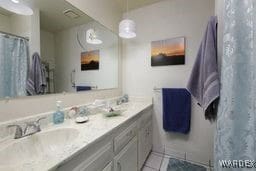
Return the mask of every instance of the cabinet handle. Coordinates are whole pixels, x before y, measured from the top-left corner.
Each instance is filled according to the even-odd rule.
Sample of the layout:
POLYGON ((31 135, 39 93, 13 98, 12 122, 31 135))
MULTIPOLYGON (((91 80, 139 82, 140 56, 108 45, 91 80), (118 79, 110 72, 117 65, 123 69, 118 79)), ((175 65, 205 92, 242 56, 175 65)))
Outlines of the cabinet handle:
POLYGON ((121 165, 118 161, 117 166, 118 164, 118 170, 121 171, 122 169, 121 165))

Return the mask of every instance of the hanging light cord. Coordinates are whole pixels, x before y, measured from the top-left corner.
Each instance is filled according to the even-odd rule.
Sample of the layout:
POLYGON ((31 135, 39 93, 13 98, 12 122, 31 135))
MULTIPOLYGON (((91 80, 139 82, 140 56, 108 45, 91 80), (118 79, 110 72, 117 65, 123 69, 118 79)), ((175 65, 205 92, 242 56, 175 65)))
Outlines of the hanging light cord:
POLYGON ((127 14, 127 20, 129 18, 128 5, 128 0, 126 0, 126 14, 127 12, 126 16, 127 14))

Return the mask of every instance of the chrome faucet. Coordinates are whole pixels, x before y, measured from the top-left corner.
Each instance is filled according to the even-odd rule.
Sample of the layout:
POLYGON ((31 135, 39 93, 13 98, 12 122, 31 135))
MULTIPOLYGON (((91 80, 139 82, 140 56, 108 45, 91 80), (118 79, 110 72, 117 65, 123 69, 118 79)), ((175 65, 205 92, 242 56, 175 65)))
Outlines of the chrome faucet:
POLYGON ((40 122, 42 119, 46 119, 46 117, 43 117, 33 122, 27 122, 25 127, 24 132, 21 126, 16 124, 7 126, 8 128, 12 127, 16 127, 16 129, 14 139, 17 139, 25 137, 36 133, 41 131, 40 122))
POLYGON ((27 121, 26 126, 24 130, 24 136, 26 136, 34 134, 41 131, 40 122, 40 120, 45 119, 47 118, 44 117, 42 118, 40 118, 36 121, 32 122, 28 122, 27 121))
POLYGON ((14 125, 8 125, 7 128, 16 127, 14 139, 18 139, 23 137, 23 131, 21 126, 16 124, 12 124, 14 125))

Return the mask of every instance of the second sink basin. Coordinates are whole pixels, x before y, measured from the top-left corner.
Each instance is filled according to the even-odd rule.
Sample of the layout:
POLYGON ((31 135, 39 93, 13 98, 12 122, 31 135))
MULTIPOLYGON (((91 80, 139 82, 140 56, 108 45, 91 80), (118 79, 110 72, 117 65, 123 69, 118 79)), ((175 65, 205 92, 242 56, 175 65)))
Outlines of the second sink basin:
POLYGON ((79 134, 79 130, 72 128, 58 128, 37 133, 33 135, 12 141, 4 146, 0 147, 0 167, 10 167, 15 164, 20 165, 32 164, 33 162, 40 161, 40 159, 47 157, 48 159, 55 155, 64 149, 74 141, 75 141, 79 134))

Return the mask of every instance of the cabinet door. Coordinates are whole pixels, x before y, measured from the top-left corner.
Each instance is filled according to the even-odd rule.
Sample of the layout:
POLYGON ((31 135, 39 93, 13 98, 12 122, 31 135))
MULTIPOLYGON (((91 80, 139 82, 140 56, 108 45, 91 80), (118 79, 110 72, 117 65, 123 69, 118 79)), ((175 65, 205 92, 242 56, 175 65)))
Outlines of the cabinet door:
POLYGON ((153 144, 153 131, 152 122, 150 122, 147 126, 146 132, 147 136, 145 137, 147 137, 146 142, 146 147, 147 145, 146 150, 146 158, 148 156, 152 148, 153 144))
POLYGON ((147 154, 147 147, 146 143, 147 139, 147 134, 146 127, 145 127, 140 130, 138 136, 139 134, 138 147, 138 163, 139 169, 141 169, 146 159, 147 155, 146 152, 147 154))
POLYGON ((152 148, 152 122, 149 122, 146 126, 140 129, 139 133, 138 152, 138 163, 139 169, 141 169, 144 163, 152 148))
POLYGON ((114 170, 117 171, 138 171, 137 160, 137 137, 134 137, 121 151, 114 159, 114 170))

